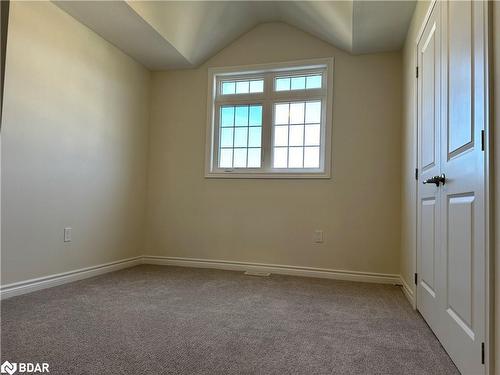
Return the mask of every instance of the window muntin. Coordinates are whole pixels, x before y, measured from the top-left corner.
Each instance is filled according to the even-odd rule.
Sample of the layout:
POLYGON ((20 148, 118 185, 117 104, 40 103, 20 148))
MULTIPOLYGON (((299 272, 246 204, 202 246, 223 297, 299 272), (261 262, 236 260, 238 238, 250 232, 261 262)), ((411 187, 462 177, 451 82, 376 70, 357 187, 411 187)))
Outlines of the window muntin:
POLYGON ((209 83, 207 143, 207 158, 206 177, 312 177, 329 178, 330 168, 331 107, 332 85, 331 73, 333 69, 333 59, 317 59, 301 66, 297 63, 272 64, 241 68, 235 67, 224 69, 210 68, 209 83), (290 87, 286 90, 277 88, 277 81, 287 79, 290 87), (251 89, 252 82, 259 82, 259 89, 255 88, 251 89))

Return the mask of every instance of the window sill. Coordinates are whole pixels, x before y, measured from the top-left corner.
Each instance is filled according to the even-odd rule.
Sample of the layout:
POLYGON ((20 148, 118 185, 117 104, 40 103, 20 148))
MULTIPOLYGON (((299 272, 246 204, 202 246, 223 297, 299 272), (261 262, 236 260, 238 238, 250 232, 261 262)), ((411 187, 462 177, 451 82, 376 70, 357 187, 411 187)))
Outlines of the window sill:
POLYGON ((325 172, 295 173, 284 173, 286 172, 278 173, 255 173, 233 172, 211 172, 205 174, 205 178, 212 179, 330 179, 331 177, 330 173, 325 172))

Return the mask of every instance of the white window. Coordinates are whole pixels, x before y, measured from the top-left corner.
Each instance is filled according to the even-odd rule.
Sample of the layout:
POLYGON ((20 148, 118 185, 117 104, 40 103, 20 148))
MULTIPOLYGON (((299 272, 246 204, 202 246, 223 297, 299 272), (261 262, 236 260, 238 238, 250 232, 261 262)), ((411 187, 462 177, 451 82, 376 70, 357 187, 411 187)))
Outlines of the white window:
POLYGON ((209 69, 209 80, 206 177, 253 178, 330 178, 332 118, 333 58, 288 63, 271 64, 251 66, 209 69))

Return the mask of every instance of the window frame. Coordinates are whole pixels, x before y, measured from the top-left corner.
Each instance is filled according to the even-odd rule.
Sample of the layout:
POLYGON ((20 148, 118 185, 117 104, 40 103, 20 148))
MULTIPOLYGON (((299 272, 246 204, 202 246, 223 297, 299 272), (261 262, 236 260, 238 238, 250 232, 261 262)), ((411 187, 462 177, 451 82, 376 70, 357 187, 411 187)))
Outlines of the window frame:
POLYGON ((267 64, 208 68, 207 122, 206 137, 205 178, 331 178, 331 143, 333 123, 333 57, 267 64), (320 155, 320 168, 273 168, 273 135, 274 103, 298 101, 316 101, 321 100, 320 155), (219 119, 221 105, 251 105, 258 104, 262 105, 262 123, 261 168, 218 168, 218 161, 220 126, 219 119), (275 90, 277 76, 309 75, 321 72, 322 76, 322 87, 318 89, 312 89, 279 91, 275 90), (264 78, 264 89, 263 93, 230 94, 222 95, 222 81, 254 80, 264 78))

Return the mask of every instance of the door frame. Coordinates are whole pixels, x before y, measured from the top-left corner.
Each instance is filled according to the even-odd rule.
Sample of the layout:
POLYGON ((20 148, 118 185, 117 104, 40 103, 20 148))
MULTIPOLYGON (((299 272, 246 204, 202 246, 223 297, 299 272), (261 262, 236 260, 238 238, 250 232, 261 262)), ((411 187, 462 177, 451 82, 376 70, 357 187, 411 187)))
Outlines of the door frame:
MULTIPOLYGON (((494 374, 495 333, 494 310, 495 301, 494 296, 495 291, 494 278, 495 273, 494 262, 494 218, 494 182, 493 167, 494 145, 492 133, 493 109, 493 93, 491 89, 493 85, 493 67, 492 40, 493 32, 492 3, 487 0, 481 0, 485 9, 484 13, 485 57, 486 66, 485 77, 485 120, 485 159, 484 172, 485 179, 484 183, 485 193, 485 308, 485 374, 490 375, 494 374)), ((418 67, 418 46, 434 7, 442 0, 430 0, 425 16, 420 24, 413 48, 414 52, 414 66, 418 67)), ((414 123, 413 130, 415 155, 415 169, 418 164, 418 144, 419 140, 418 133, 418 102, 419 84, 415 80, 414 91, 414 111, 413 115, 414 123)), ((419 181, 415 179, 415 198, 414 207, 415 219, 414 236, 413 273, 417 274, 418 256, 417 238, 418 228, 418 197, 419 181)), ((417 293, 415 284, 413 307, 417 311, 417 293)))

